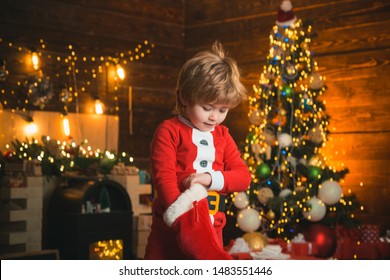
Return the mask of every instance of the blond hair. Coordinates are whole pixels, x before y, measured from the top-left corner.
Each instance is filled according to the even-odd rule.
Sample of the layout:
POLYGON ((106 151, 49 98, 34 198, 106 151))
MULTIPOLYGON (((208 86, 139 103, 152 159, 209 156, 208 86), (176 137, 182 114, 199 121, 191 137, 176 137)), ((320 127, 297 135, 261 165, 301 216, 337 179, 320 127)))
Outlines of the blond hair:
POLYGON ((242 100, 246 99, 246 90, 244 86, 240 81, 240 73, 236 61, 231 58, 226 56, 223 48, 220 42, 216 41, 212 46, 211 51, 203 51, 198 53, 184 64, 180 71, 177 82, 176 97, 176 104, 175 113, 185 115, 185 107, 181 101, 182 99, 191 106, 198 104, 210 104, 215 103, 227 105, 230 109, 236 107, 242 100))

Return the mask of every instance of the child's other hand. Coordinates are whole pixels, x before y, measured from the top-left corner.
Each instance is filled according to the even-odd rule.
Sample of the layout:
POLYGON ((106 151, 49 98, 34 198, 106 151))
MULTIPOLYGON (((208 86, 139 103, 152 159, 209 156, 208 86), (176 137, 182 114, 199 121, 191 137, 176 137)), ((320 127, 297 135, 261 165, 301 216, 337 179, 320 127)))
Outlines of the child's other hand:
POLYGON ((211 184, 212 180, 211 175, 208 173, 194 173, 185 178, 183 182, 184 186, 186 189, 193 185, 197 183, 202 185, 206 188, 209 188, 211 184))

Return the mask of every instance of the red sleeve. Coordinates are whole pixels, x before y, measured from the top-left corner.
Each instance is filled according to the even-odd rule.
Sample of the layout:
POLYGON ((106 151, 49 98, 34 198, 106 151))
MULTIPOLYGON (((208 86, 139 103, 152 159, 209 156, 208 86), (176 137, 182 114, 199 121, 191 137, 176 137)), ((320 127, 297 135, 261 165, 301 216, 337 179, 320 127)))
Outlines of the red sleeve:
POLYGON ((251 175, 248 169, 248 167, 243 160, 237 146, 235 142, 229 133, 227 127, 223 131, 224 136, 226 140, 226 146, 224 152, 224 171, 222 171, 224 178, 224 187, 221 193, 228 193, 244 191, 249 187, 251 180, 251 175))
POLYGON ((156 130, 154 137, 151 144, 151 164, 153 177, 154 187, 157 193, 159 203, 166 208, 174 202, 180 194, 180 191, 178 185, 176 171, 176 163, 177 131, 174 122, 168 120, 160 124, 156 130))

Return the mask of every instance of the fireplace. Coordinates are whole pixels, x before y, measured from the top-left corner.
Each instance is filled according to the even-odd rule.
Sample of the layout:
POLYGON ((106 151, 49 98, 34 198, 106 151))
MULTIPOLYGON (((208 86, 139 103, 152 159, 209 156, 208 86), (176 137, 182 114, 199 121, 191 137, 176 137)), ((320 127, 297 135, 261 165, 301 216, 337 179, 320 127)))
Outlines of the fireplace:
POLYGON ((102 180, 80 179, 73 178, 67 180, 66 184, 58 188, 52 195, 49 202, 47 213, 47 245, 48 249, 59 249, 60 259, 78 260, 93 259, 133 259, 132 250, 132 219, 133 217, 130 197, 124 187, 112 180, 102 180))

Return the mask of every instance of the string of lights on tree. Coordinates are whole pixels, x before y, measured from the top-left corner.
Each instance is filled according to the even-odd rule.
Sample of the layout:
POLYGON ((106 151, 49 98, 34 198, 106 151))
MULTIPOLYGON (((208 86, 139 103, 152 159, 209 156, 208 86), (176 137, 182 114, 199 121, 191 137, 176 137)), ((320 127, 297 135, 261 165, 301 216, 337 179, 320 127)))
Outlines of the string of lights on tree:
POLYGON ((275 237, 280 237, 287 241, 291 240, 301 229, 303 224, 320 222, 331 227, 336 225, 353 226, 357 223, 354 212, 361 207, 350 190, 343 194, 342 187, 345 175, 349 172, 347 168, 338 169, 327 165, 327 158, 321 153, 328 139, 329 118, 325 110, 325 102, 321 97, 327 89, 324 77, 319 74, 317 64, 310 49, 310 44, 313 36, 312 26, 295 17, 290 7, 284 10, 279 10, 278 19, 270 34, 270 50, 258 83, 253 86, 254 94, 249 99, 249 109, 248 116, 250 124, 245 146, 242 155, 252 175, 252 182, 247 192, 231 194, 228 214, 237 218, 237 226, 244 232, 259 231, 275 237))

